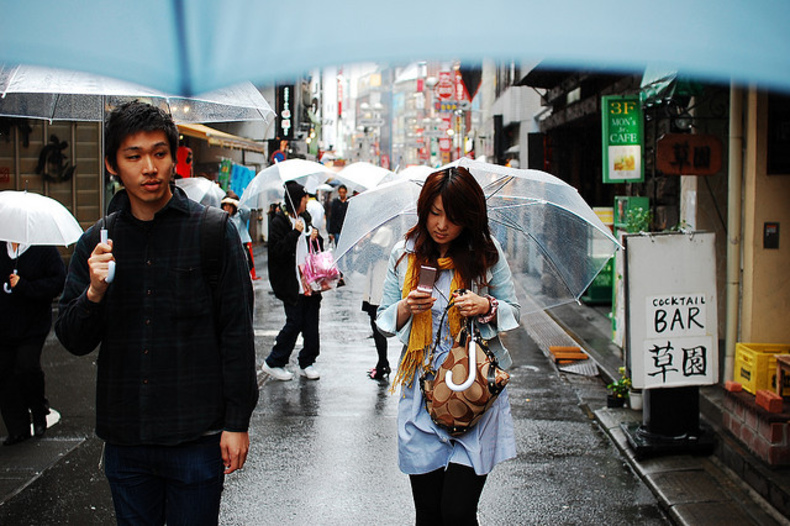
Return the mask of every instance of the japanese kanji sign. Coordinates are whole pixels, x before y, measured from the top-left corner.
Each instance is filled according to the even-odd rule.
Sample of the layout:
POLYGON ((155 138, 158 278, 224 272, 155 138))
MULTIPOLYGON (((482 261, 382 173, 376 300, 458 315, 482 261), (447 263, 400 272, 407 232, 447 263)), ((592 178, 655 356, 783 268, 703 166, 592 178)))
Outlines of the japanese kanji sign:
POLYGON ((603 166, 603 183, 640 182, 644 181, 643 152, 643 117, 638 95, 628 96, 606 96, 601 98, 602 128, 602 149, 603 166))
POLYGON ((626 304, 626 316, 628 329, 627 348, 633 386, 639 388, 673 387, 715 384, 718 377, 718 335, 715 272, 715 236, 710 232, 691 234, 655 234, 651 236, 625 236, 626 271, 625 275, 628 297, 626 304))
POLYGON ((656 161, 658 170, 665 175, 714 175, 722 169, 722 143, 716 136, 710 135, 684 134, 665 134, 657 142, 657 148, 656 161))

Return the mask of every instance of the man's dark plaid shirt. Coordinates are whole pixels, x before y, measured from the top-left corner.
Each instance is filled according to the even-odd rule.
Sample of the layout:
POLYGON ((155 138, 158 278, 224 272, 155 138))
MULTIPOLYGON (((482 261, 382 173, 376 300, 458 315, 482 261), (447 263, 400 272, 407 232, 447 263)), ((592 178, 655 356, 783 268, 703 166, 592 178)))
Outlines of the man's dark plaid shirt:
POLYGON ((148 223, 133 218, 125 191, 115 196, 111 206, 120 210, 110 230, 117 274, 100 304, 89 302, 86 295, 90 281, 87 261, 99 238, 96 225, 87 231, 78 242, 72 258, 55 330, 62 344, 75 355, 89 354, 99 343, 97 391, 97 436, 116 445, 171 445, 193 440, 214 431, 246 431, 258 396, 252 323, 253 293, 245 257, 234 226, 228 222, 225 233, 223 262, 219 280, 219 300, 215 303, 201 266, 200 241, 201 205, 188 200, 182 190, 175 187, 173 199, 148 223))

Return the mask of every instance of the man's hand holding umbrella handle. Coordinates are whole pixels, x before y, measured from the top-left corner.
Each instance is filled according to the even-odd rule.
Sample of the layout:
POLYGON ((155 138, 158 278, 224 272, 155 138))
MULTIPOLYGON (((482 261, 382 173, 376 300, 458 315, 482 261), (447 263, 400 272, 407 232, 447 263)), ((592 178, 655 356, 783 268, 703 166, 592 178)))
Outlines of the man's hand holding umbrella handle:
POLYGON ((87 292, 87 297, 91 302, 98 303, 103 299, 109 284, 107 280, 110 273, 110 262, 114 267, 115 261, 112 252, 112 240, 106 240, 97 244, 88 260, 90 280, 90 285, 87 292))

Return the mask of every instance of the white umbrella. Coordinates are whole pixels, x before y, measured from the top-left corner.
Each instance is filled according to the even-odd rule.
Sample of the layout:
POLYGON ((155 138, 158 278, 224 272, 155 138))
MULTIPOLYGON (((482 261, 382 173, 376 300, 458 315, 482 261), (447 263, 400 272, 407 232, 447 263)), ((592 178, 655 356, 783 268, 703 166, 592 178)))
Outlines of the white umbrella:
POLYGON ((0 115, 55 120, 90 121, 103 121, 108 110, 128 100, 139 99, 160 107, 172 115, 176 123, 198 123, 260 120, 271 122, 275 113, 260 93, 251 83, 247 82, 190 98, 166 93, 144 86, 101 76, 68 70, 22 65, 9 66, 0 64, 0 115))
POLYGON ((54 245, 67 246, 77 241, 83 232, 78 222, 67 208, 54 199, 38 194, 25 191, 17 191, 7 190, 0 192, 0 240, 31 245, 54 245))
POLYGON ((184 190, 188 198, 192 200, 208 206, 221 207, 221 202, 226 194, 215 182, 203 177, 198 176, 194 177, 177 179, 174 184, 184 190))
POLYGON ((376 186, 381 182, 383 178, 391 174, 391 171, 367 162, 356 162, 345 167, 333 176, 334 179, 339 181, 345 185, 350 192, 362 192, 376 186))
POLYGON ((329 168, 319 163, 302 159, 289 159, 272 165, 259 172, 246 187, 240 199, 240 205, 245 205, 254 208, 258 208, 258 204, 262 201, 269 203, 278 202, 282 200, 284 193, 284 184, 288 181, 296 181, 303 185, 308 193, 315 193, 319 185, 325 182, 334 172, 329 168))

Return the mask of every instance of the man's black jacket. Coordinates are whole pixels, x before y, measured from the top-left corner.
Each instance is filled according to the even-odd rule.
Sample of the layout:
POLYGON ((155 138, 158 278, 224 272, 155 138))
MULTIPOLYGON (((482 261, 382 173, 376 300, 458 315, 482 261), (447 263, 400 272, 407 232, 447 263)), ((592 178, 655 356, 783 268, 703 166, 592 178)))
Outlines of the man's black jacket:
POLYGON ((222 264, 219 279, 220 300, 215 304, 201 265, 200 233, 203 206, 187 199, 181 188, 174 188, 174 196, 152 221, 143 222, 132 216, 125 191, 116 195, 111 206, 120 210, 109 233, 117 266, 115 279, 100 304, 92 303, 85 297, 90 282, 87 260, 98 239, 96 224, 79 239, 71 262, 55 330, 61 342, 71 353, 84 356, 100 344, 97 378, 97 436, 117 445, 172 445, 196 439, 215 430, 246 431, 258 396, 252 323, 253 293, 245 257, 235 228, 227 221, 224 240, 222 264))
MULTIPOLYGON (((290 219, 283 211, 279 211, 271 217, 269 224, 268 249, 268 262, 269 278, 272 289, 276 297, 285 303, 293 305, 297 303, 299 292, 299 286, 296 269, 296 250, 301 234, 298 230, 294 229, 290 219)), ((309 213, 305 212, 301 216, 309 226, 311 219, 309 213)), ((323 238, 318 236, 319 249, 323 250, 323 238)))

